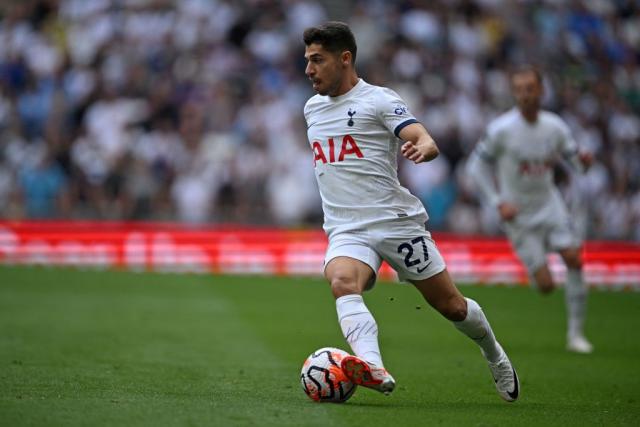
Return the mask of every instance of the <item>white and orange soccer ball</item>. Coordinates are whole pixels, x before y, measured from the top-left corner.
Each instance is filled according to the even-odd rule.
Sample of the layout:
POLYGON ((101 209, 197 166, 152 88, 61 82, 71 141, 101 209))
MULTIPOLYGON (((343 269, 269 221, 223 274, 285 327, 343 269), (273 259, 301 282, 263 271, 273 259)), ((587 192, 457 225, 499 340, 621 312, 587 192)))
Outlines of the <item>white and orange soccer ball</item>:
POLYGON ((317 350, 310 355, 305 361, 303 365, 300 378, 302 387, 307 396, 313 400, 319 402, 324 402, 341 403, 347 401, 352 395, 358 387, 345 376, 340 366, 342 358, 350 354, 338 348, 326 347, 317 350))

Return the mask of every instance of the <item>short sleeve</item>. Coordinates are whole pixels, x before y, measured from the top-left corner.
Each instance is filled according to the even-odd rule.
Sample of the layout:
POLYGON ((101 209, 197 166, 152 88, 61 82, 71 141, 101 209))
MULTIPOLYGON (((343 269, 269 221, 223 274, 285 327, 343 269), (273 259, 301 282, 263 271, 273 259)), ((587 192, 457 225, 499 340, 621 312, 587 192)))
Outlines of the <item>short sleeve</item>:
POLYGON ((402 129, 410 124, 418 122, 409 109, 405 102, 401 99, 397 93, 390 89, 382 87, 376 97, 376 112, 379 118, 386 128, 397 137, 402 129))

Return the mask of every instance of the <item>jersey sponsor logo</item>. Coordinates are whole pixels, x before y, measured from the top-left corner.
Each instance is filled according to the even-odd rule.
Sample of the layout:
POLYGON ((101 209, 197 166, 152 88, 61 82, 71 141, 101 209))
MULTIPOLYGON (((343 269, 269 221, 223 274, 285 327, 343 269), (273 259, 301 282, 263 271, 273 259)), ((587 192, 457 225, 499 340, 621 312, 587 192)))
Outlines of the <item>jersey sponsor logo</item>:
POLYGON ((408 113, 406 106, 405 106, 401 104, 396 104, 395 106, 394 113, 397 115, 404 115, 408 113))
POLYGON ((346 156, 350 155, 354 155, 358 158, 363 158, 364 156, 357 143, 351 135, 345 135, 342 139, 341 147, 336 159, 336 145, 333 138, 329 138, 327 142, 328 146, 328 159, 320 141, 313 141, 312 146, 314 154, 314 166, 320 161, 325 164, 330 163, 340 162, 344 161, 346 156))
POLYGON ((354 124, 353 116, 356 114, 356 110, 352 111, 350 107, 347 113, 347 114, 349 117, 348 123, 347 121, 348 126, 352 127, 354 124))
POLYGON ((543 175, 551 169, 553 165, 553 161, 548 159, 542 160, 520 160, 519 165, 519 171, 521 175, 534 176, 538 176, 543 175))

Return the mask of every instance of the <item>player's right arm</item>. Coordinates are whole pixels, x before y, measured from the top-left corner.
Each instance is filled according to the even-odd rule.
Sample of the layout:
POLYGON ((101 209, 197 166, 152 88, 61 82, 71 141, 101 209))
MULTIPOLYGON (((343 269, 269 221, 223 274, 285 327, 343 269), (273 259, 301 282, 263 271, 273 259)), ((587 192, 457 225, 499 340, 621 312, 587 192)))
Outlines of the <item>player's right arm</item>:
POLYGON ((467 165, 467 173, 472 177, 475 184, 483 197, 489 204, 497 209, 503 221, 510 221, 517 215, 518 211, 517 206, 501 199, 493 170, 497 158, 500 152, 500 148, 496 138, 491 136, 490 130, 488 130, 484 137, 478 142, 469 159, 467 165))

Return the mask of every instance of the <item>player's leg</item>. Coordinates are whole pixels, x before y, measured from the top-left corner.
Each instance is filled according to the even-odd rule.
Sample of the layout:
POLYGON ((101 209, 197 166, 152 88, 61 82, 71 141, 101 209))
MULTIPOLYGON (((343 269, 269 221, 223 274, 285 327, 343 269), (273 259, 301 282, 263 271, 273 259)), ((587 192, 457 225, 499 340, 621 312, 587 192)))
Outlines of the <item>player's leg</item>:
POLYGON ((587 308, 587 298, 588 290, 583 280, 581 248, 567 248, 558 251, 565 263, 567 268, 567 279, 565 285, 565 298, 567 313, 567 350, 580 353, 592 353, 593 347, 589 341, 584 337, 584 326, 587 308))
POLYGON ((490 326, 480 307, 474 300, 464 297, 455 286, 447 270, 445 270, 429 278, 411 281, 427 302, 442 315, 449 320, 462 332, 477 343, 481 348, 482 352, 489 361, 494 362, 500 359, 502 355, 502 350, 497 342, 490 326))
POLYGON ((341 329, 346 340, 356 356, 348 356, 342 359, 341 366, 345 374, 356 384, 371 388, 386 394, 390 393, 395 387, 395 381, 384 367, 378 341, 378 325, 363 299, 362 294, 365 290, 371 288, 375 282, 377 272, 381 261, 375 252, 366 246, 358 244, 330 244, 325 271, 325 276, 330 283, 332 292, 336 300, 336 308, 341 329))
POLYGON ((484 314, 476 302, 463 296, 455 286, 446 268, 444 260, 430 234, 421 223, 408 220, 398 222, 386 229, 384 238, 380 238, 376 248, 386 261, 398 272, 400 279, 411 282, 423 296, 427 302, 445 317, 453 322, 456 328, 475 341, 480 347, 488 362, 494 377, 499 393, 505 400, 512 401, 518 397, 519 389, 517 377, 503 349, 498 343, 484 314))
POLYGON ((551 223, 548 239, 549 248, 558 252, 562 258, 567 268, 567 279, 565 285, 565 297, 567 317, 567 350, 582 353, 592 353, 593 347, 584 336, 584 323, 586 315, 587 293, 588 291, 583 279, 582 244, 581 239, 574 229, 572 219, 566 213, 562 215, 556 215, 551 223))
POLYGON ((545 262, 543 265, 537 268, 531 273, 532 285, 537 288, 540 293, 545 294, 550 294, 555 288, 555 284, 552 277, 551 271, 545 262))
POLYGON ((345 338, 356 355, 378 366, 383 367, 378 341, 378 328, 375 320, 363 300, 362 294, 369 284, 375 281, 375 274, 370 266, 359 260, 345 256, 338 256, 329 261, 325 269, 325 276, 330 284, 332 292, 336 300, 336 306, 339 322, 345 338))
POLYGON ((411 281, 429 304, 454 324, 455 327, 478 344, 483 355, 486 359, 494 378, 499 395, 507 401, 515 401, 519 395, 519 381, 516 373, 506 353, 496 339, 491 327, 480 306, 473 300, 462 295, 453 283, 447 269, 426 279, 416 280, 411 281))
POLYGON ((528 272, 531 286, 543 294, 550 294, 555 288, 555 284, 550 270, 546 262, 545 231, 543 228, 510 227, 506 229, 509 240, 514 250, 528 272))

